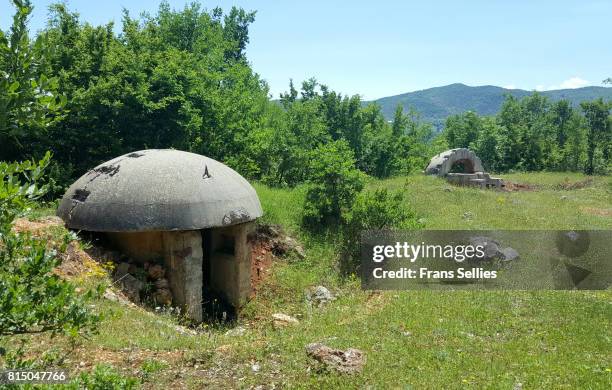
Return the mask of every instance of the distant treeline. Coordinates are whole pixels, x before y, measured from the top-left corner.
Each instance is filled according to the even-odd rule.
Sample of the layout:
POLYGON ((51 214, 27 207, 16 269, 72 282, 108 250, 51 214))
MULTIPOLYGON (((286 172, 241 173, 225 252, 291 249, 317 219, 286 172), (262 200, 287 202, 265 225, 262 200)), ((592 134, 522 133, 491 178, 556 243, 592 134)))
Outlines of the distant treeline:
POLYGON ((599 173, 609 173, 610 169, 612 148, 612 120, 610 114, 612 104, 601 99, 581 103, 579 109, 575 108, 566 99, 552 103, 537 92, 532 95, 519 99, 508 96, 503 104, 500 113, 493 117, 482 117, 472 112, 452 116, 447 119, 443 134, 450 147, 469 147, 481 157, 487 169, 498 172, 513 170, 536 171, 540 170, 561 171, 582 171, 588 174, 599 173))
POLYGON ((0 160, 21 160, 41 157, 49 149, 53 154, 52 176, 63 186, 98 163, 131 151, 147 148, 176 148, 206 155, 224 162, 246 176, 275 186, 296 185, 310 180, 322 153, 335 153, 369 175, 380 177, 422 170, 431 156, 449 147, 471 147, 478 152, 490 170, 583 170, 589 173, 606 171, 610 164, 610 104, 602 101, 584 102, 578 110, 563 101, 552 104, 538 94, 519 100, 508 98, 498 116, 485 118, 469 113, 449 118, 443 134, 435 136, 432 125, 421 121, 417 112, 404 113, 399 106, 392 124, 386 121, 377 105, 362 106, 359 96, 346 97, 311 79, 303 82, 299 91, 290 82, 289 91, 281 95, 280 104, 272 102, 267 84, 253 71, 244 53, 249 40, 248 30, 256 15, 236 7, 225 13, 220 9, 204 10, 196 3, 177 11, 163 1, 156 14, 134 19, 125 11, 120 34, 115 34, 113 24, 94 26, 83 22, 63 4, 51 5, 49 23, 34 39, 28 35, 27 18, 31 11, 30 1, 13 0, 16 11, 11 29, 0 37, 0 160))

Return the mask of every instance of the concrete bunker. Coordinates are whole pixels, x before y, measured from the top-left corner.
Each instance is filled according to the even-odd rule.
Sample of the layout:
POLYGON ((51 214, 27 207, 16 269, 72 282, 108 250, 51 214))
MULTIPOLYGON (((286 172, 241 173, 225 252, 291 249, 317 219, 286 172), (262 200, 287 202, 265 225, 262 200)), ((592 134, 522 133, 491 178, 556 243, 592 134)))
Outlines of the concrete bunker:
POLYGON ((259 200, 253 187, 238 173, 218 161, 196 154, 175 150, 143 150, 118 157, 93 168, 70 186, 59 205, 57 215, 62 218, 68 228, 104 234, 113 245, 137 262, 161 261, 166 268, 167 279, 174 303, 184 309, 188 317, 196 321, 203 321, 203 307, 206 291, 216 292, 236 310, 245 304, 251 291, 251 251, 248 236, 254 229, 254 220, 263 214, 259 200))
POLYGON ((481 188, 501 188, 505 186, 502 178, 491 177, 488 173, 484 172, 484 168, 481 159, 472 151, 466 148, 457 148, 445 151, 433 157, 426 168, 425 173, 429 175, 436 175, 444 178, 451 183, 459 185, 477 186, 481 188))

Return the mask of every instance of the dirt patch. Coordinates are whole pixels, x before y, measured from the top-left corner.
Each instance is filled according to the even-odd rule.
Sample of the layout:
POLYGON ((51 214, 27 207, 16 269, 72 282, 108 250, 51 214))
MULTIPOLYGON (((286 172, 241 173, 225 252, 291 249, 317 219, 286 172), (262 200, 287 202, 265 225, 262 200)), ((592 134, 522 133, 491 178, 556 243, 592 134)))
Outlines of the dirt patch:
POLYGON ((305 252, 302 246, 297 240, 285 233, 281 227, 277 225, 258 225, 256 230, 248 236, 251 244, 251 280, 252 296, 256 294, 261 284, 270 274, 273 261, 278 258, 297 259, 303 259, 305 256, 305 252))
POLYGON ((257 292, 261 284, 270 273, 274 257, 271 244, 269 241, 258 239, 254 239, 251 243, 251 296, 254 296, 257 292))
POLYGON ((605 209, 590 207, 581 207, 580 210, 586 213, 599 216, 607 217, 611 217, 612 215, 612 209, 605 209))
MULTIPOLYGON (((61 259, 61 263, 53 272, 56 274, 67 279, 79 276, 86 276, 102 272, 99 265, 97 259, 92 258, 82 247, 78 241, 73 240, 67 243, 64 251, 58 251, 58 255, 61 259)), ((53 229, 63 227, 63 222, 59 217, 50 216, 33 221, 23 218, 16 219, 13 226, 13 230, 18 233, 29 233, 33 236, 46 242, 49 249, 53 248, 57 249, 64 244, 63 239, 63 235, 54 234, 53 229)))
POLYGON ((35 237, 46 241, 49 249, 57 249, 66 244, 64 251, 58 250, 58 256, 61 260, 60 264, 54 271, 55 274, 68 279, 78 277, 101 276, 105 276, 108 271, 107 266, 108 262, 116 262, 120 259, 118 253, 106 250, 97 246, 85 247, 78 241, 74 239, 67 243, 63 241, 65 239, 63 234, 58 234, 54 229, 63 227, 65 223, 58 217, 50 216, 33 221, 23 218, 16 219, 13 226, 13 230, 18 233, 29 233, 35 237))
POLYGON ((90 257, 85 251, 83 251, 78 242, 74 241, 68 244, 65 252, 60 254, 62 261, 60 265, 56 268, 55 273, 63 277, 69 278, 85 274, 91 271, 91 266, 95 264, 95 260, 90 257))
POLYGON ((14 221, 13 230, 18 233, 29 232, 36 236, 43 235, 44 231, 52 227, 56 227, 63 226, 63 221, 58 217, 53 216, 49 216, 33 221, 29 220, 25 218, 19 218, 14 221))
POLYGON ((538 186, 530 184, 522 183, 516 183, 508 181, 505 181, 505 185, 504 190, 509 192, 522 191, 536 191, 538 188, 538 186))
POLYGON ((161 365, 161 371, 155 373, 154 382, 149 378, 143 382, 143 388, 160 388, 159 381, 169 386, 170 382, 175 388, 186 388, 185 378, 197 375, 193 365, 185 360, 185 351, 180 350, 162 351, 155 351, 137 348, 126 348, 119 350, 112 350, 104 348, 94 348, 80 347, 73 352, 65 363, 69 367, 70 377, 75 377, 84 372, 91 372, 96 365, 104 364, 112 366, 123 375, 139 378, 148 378, 143 368, 144 364, 148 362, 155 362, 161 365))
POLYGON ((183 360, 184 355, 184 351, 179 350, 171 351, 154 351, 136 348, 125 348, 119 351, 102 348, 97 348, 93 351, 87 348, 82 347, 77 349, 71 357, 71 361, 77 364, 76 371, 90 371, 92 367, 98 364, 109 364, 116 367, 127 368, 131 368, 136 373, 143 363, 148 360, 154 360, 166 363, 170 366, 175 366, 183 360))
POLYGON ((593 178, 587 178, 587 179, 574 182, 570 182, 568 178, 562 183, 555 185, 554 188, 558 190, 573 190, 585 188, 591 186, 594 182, 593 178))

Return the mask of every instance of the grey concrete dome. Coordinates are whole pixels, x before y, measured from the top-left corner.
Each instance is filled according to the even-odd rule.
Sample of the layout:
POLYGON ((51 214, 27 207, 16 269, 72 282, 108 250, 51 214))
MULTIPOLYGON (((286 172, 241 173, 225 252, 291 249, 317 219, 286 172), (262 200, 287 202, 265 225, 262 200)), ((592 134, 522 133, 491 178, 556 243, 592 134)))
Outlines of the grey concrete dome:
POLYGON ((451 170, 454 164, 461 163, 465 165, 466 173, 483 172, 484 170, 481 160, 474 152, 466 148, 458 148, 452 149, 440 153, 432 158, 425 170, 425 173, 431 175, 446 176, 451 170))
POLYGON ((108 232, 190 230, 232 225, 254 220, 263 214, 259 200, 253 187, 239 174, 220 162, 197 154, 175 150, 145 150, 131 153, 115 158, 92 169, 70 186, 62 199, 57 212, 69 228, 92 231, 108 232))

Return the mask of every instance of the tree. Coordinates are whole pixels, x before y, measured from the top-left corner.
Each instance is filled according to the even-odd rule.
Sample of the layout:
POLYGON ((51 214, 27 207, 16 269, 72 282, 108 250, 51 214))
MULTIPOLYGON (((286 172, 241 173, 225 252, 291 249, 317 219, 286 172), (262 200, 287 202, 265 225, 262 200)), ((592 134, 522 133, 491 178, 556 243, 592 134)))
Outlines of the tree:
POLYGON ((586 127, 584 124, 585 120, 579 113, 575 111, 570 124, 567 128, 567 138, 563 150, 563 156, 562 165, 559 166, 560 170, 580 171, 585 169, 587 158, 587 144, 586 127))
POLYGON ((288 109, 291 104, 295 102, 298 94, 298 92, 295 88, 292 79, 290 79, 289 84, 289 91, 285 93, 281 93, 280 95, 280 99, 281 103, 285 109, 288 109))
POLYGON ((481 125, 481 130, 476 140, 473 144, 473 150, 481 159, 487 170, 494 171, 498 171, 500 168, 501 160, 499 144, 502 131, 501 127, 496 122, 494 118, 483 118, 481 125))
POLYGON ((284 112, 282 121, 278 122, 270 134, 272 138, 269 144, 271 148, 266 151, 270 160, 271 169, 263 181, 276 186, 294 186, 308 180, 310 173, 309 169, 313 151, 330 141, 324 121, 319 112, 319 104, 315 99, 305 101, 297 101, 284 112))
MULTIPOLYGON (((223 34, 225 39, 233 44, 231 48, 225 52, 226 58, 236 61, 240 60, 245 62, 246 58, 244 52, 249 41, 248 30, 249 25, 253 23, 255 19, 256 12, 247 12, 240 8, 232 7, 228 15, 225 16, 224 21, 223 34)), ((216 12, 220 12, 219 8, 216 12)))
POLYGON ((519 100, 511 96, 507 96, 497 117, 497 121, 500 126, 500 154, 501 160, 499 167, 504 170, 511 169, 516 169, 532 171, 547 168, 548 162, 546 156, 555 153, 555 146, 550 142, 557 142, 552 139, 556 134, 550 120, 550 105, 547 98, 536 92, 519 100))
POLYGON ((302 82, 302 90, 301 92, 302 100, 305 101, 313 99, 318 96, 317 92, 316 91, 316 87, 319 85, 317 81, 314 77, 311 78, 302 82))
POLYGON ((470 147, 470 144, 476 140, 481 129, 481 124, 479 116, 475 113, 469 110, 468 112, 451 116, 447 118, 444 133, 447 140, 451 148, 466 148, 470 147))
POLYGON ((552 133, 547 143, 548 145, 547 168, 564 171, 569 170, 575 171, 580 170, 581 163, 584 158, 584 150, 583 145, 585 137, 582 130, 583 124, 579 112, 573 108, 570 102, 566 100, 562 100, 553 103, 549 113, 552 129, 552 133))
POLYGON ((244 49, 248 41, 248 28, 255 15, 234 8, 226 15, 218 8, 206 12, 198 3, 190 4, 180 11, 172 10, 167 2, 162 2, 156 15, 133 19, 126 11, 122 21, 122 35, 116 36, 112 24, 93 26, 81 22, 77 14, 69 12, 64 4, 53 6, 49 24, 44 31, 52 54, 44 62, 46 69, 59 80, 59 90, 68 97, 69 113, 64 120, 50 127, 46 147, 54 152, 55 160, 65 168, 74 170, 70 176, 76 176, 105 160, 138 149, 172 147, 203 154, 222 161, 247 175, 259 171, 252 168, 253 156, 248 155, 253 134, 260 136, 269 103, 267 86, 252 70, 245 58, 244 49))
POLYGON ((380 177, 386 177, 393 172, 395 158, 390 126, 386 122, 378 104, 363 105, 359 96, 344 96, 312 78, 302 82, 301 99, 297 99, 298 92, 290 81, 289 92, 281 94, 281 102, 286 118, 280 121, 276 127, 270 134, 275 134, 270 143, 271 149, 269 153, 272 162, 265 166, 270 166, 272 175, 263 179, 268 183, 278 185, 295 185, 309 179, 308 164, 303 162, 308 158, 311 150, 330 141, 345 140, 352 150, 356 167, 366 173, 380 177))
POLYGON ((392 131, 381 112, 381 107, 377 104, 369 104, 361 109, 361 118, 363 129, 361 133, 362 139, 360 142, 361 147, 358 158, 357 167, 364 172, 379 178, 383 178, 388 177, 393 174, 396 168, 397 152, 397 138, 393 136, 392 131))
POLYGON ((0 30, 0 160, 14 160, 25 157, 32 157, 38 150, 37 146, 50 125, 61 118, 62 108, 65 102, 65 97, 57 95, 57 80, 43 73, 40 66, 41 58, 46 55, 46 41, 44 36, 40 36, 34 43, 30 42, 27 26, 27 20, 33 9, 30 0, 12 0, 16 9, 12 25, 7 36, 0 30))
POLYGON ((567 100, 563 99, 553 104, 551 111, 552 119, 552 124, 554 125, 557 134, 556 141, 560 147, 563 147, 566 141, 568 129, 567 128, 570 123, 573 113, 573 109, 570 102, 567 100))
POLYGON ((355 168, 355 161, 353 153, 346 141, 340 140, 322 145, 316 149, 312 155, 308 185, 304 207, 304 223, 310 227, 338 224, 351 208, 356 196, 363 189, 363 174, 355 168))
POLYGON ((403 108, 401 104, 398 104, 395 111, 393 120, 392 125, 392 134, 395 138, 401 136, 404 132, 406 125, 406 121, 403 112, 403 108))
POLYGON ((600 98, 590 102, 582 102, 581 107, 586 119, 588 131, 587 134, 587 164, 584 173, 591 174, 595 173, 594 158, 597 147, 603 152, 609 147, 611 136, 611 129, 609 117, 610 115, 610 105, 600 98))
POLYGON ((397 158, 395 162, 397 166, 396 170, 407 173, 423 170, 429 160, 434 153, 432 147, 433 128, 431 124, 421 121, 420 116, 417 112, 412 109, 408 113, 404 118, 405 128, 404 135, 400 136, 397 142, 396 150, 397 158))

